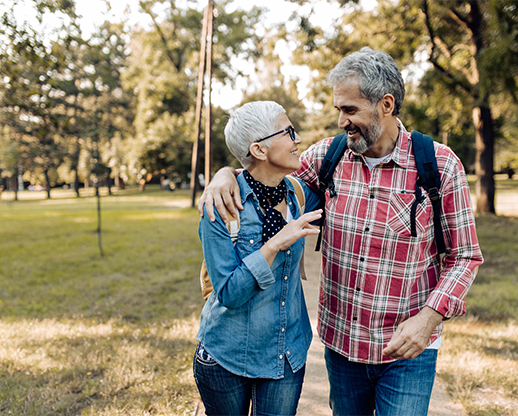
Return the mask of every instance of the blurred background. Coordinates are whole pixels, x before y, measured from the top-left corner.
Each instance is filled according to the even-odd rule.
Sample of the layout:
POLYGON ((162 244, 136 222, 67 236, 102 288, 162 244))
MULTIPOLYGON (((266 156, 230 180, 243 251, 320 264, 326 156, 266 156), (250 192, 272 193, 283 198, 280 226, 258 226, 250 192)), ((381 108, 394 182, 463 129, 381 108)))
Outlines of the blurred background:
MULTIPOLYGON (((59 186, 78 191, 97 182, 108 187, 122 188, 127 184, 165 180, 174 187, 187 187, 190 179, 203 12, 207 2, 184 0, 2 0, 0 31, 0 173, 2 190, 44 189, 48 191, 59 186)), ((224 0, 215 2, 212 67, 212 173, 223 165, 236 164, 224 145, 223 130, 229 111, 247 101, 272 99, 283 105, 304 142, 303 149, 318 140, 338 133, 331 91, 323 82, 328 71, 345 55, 364 46, 385 50, 395 58, 407 82, 407 94, 401 117, 406 126, 429 134, 453 148, 469 173, 478 175, 479 212, 494 212, 493 172, 511 173, 518 168, 517 74, 518 66, 517 4, 514 0, 476 1, 420 1, 288 0, 252 2, 224 0)))

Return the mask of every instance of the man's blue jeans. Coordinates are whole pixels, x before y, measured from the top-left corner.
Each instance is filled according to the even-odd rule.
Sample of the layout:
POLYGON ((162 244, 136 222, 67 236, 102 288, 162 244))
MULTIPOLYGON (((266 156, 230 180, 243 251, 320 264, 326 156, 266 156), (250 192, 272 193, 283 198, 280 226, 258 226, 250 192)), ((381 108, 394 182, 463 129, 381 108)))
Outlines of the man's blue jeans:
POLYGON ((373 415, 375 411, 376 416, 426 416, 430 399, 435 376, 437 354, 437 350, 427 349, 414 359, 408 360, 399 360, 389 364, 373 365, 351 362, 345 357, 327 348, 325 352, 326 364, 330 386, 330 405, 334 416, 357 415, 373 415))
POLYGON ((206 410, 206 415, 228 416, 249 415, 250 402, 252 405, 251 416, 260 415, 295 415, 301 392, 305 371, 305 366, 294 374, 286 359, 284 378, 278 380, 249 378, 236 375, 226 370, 218 364, 203 350, 198 346, 193 363, 193 372, 200 395, 206 410))

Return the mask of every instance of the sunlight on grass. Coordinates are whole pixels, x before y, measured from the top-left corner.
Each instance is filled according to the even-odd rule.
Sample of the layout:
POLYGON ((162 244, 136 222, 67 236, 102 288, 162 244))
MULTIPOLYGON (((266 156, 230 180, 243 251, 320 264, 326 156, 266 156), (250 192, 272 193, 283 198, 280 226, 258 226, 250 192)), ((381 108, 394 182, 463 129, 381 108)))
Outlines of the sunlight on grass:
POLYGON ((476 415, 515 415, 518 408, 518 326, 517 321, 511 321, 507 323, 485 323, 479 322, 475 319, 460 319, 446 323, 446 333, 443 345, 440 350, 437 371, 438 376, 446 381, 453 396, 463 404, 469 414, 476 415))
POLYGON ((14 414, 39 415, 76 414, 116 415, 120 414, 157 415, 175 415, 190 414, 194 407, 195 397, 192 378, 191 363, 198 320, 191 318, 162 324, 134 325, 118 320, 95 324, 84 320, 59 320, 55 319, 33 320, 0 321, 0 411, 9 409, 14 414))
POLYGON ((40 416, 45 415, 190 415, 198 398, 191 370, 199 314, 203 305, 198 279, 202 255, 197 233, 199 217, 196 209, 179 209, 171 203, 171 193, 153 191, 133 197, 107 197, 102 200, 104 258, 100 257, 97 245, 96 201, 92 198, 44 201, 21 201, 17 203, 0 203, 0 286, 0 414, 40 416))

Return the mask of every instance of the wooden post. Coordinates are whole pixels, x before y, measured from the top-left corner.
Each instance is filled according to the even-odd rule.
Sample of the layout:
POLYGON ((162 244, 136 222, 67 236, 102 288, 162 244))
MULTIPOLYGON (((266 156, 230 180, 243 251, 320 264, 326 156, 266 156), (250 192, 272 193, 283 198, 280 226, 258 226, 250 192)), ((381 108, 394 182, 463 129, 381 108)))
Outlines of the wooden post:
POLYGON ((206 61, 207 24, 208 20, 209 7, 207 6, 205 10, 203 23, 201 43, 198 81, 197 98, 195 120, 195 134, 193 146, 191 168, 191 176, 190 180, 191 196, 192 202, 191 206, 194 207, 196 195, 198 168, 198 153, 201 129, 201 115, 203 100, 203 86, 206 61))
POLYGON ((213 0, 209 0, 208 9, 209 7, 208 20, 208 36, 209 38, 207 48, 207 72, 208 78, 207 82, 208 92, 208 100, 206 110, 205 142, 205 170, 204 174, 205 178, 205 185, 208 185, 211 179, 212 163, 212 125, 211 102, 211 92, 212 70, 212 58, 213 36, 213 22, 214 16, 213 9, 214 7, 213 0))

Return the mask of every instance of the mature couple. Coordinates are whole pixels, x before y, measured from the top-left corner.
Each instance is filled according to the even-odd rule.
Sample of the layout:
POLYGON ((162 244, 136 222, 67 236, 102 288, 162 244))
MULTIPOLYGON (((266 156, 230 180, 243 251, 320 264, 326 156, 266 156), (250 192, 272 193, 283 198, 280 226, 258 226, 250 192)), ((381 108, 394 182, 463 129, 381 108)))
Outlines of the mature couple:
MULTIPOLYGON (((435 143, 435 151, 441 178, 441 221, 447 251, 442 261, 435 245, 431 201, 425 192, 416 209, 416 233, 411 234, 409 215, 415 198, 417 174, 411 136, 397 117, 405 94, 402 76, 391 56, 365 48, 346 57, 327 76, 333 89, 339 127, 347 132, 348 148, 332 176, 338 195, 332 198, 326 191, 318 320, 318 333, 325 346, 325 357, 330 385, 330 405, 334 415, 426 415, 435 375, 437 351, 441 343, 442 321, 465 313, 465 296, 482 261, 466 179, 461 162, 448 147, 435 143)), ((208 273, 214 289, 203 309, 193 372, 208 415, 248 415, 251 407, 254 415, 295 415, 302 387, 307 353, 312 336, 300 278, 300 265, 305 237, 319 231, 309 224, 320 218, 317 176, 332 138, 324 139, 297 157, 299 138, 281 106, 272 102, 250 102, 232 113, 225 130, 226 144, 245 169, 236 177, 231 169, 220 170, 200 201, 202 216, 199 231, 208 273), (231 238, 225 206, 233 213, 233 201, 238 207, 237 241, 231 238), (302 186, 304 197, 298 197, 296 188, 302 186), (287 181, 287 173, 298 180, 287 181)))

